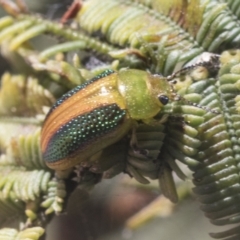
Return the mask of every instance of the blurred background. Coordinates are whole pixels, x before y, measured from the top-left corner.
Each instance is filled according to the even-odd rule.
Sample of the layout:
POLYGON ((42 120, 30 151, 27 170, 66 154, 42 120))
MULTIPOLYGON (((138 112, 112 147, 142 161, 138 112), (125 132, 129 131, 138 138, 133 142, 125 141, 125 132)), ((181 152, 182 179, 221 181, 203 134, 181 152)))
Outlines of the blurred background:
POLYGON ((161 197, 157 188, 157 183, 153 183, 144 187, 140 187, 136 182, 125 175, 122 175, 110 180, 104 180, 100 183, 96 185, 89 198, 82 205, 81 209, 76 210, 74 202, 77 201, 76 194, 79 194, 79 201, 82 201, 82 193, 74 193, 74 201, 68 203, 68 214, 54 218, 48 228, 47 240, 61 240, 65 239, 80 240, 92 240, 96 239, 103 240, 127 240, 144 240, 148 239, 155 240, 210 240, 209 232, 215 232, 220 230, 211 225, 200 210, 198 203, 190 193, 191 184, 190 181, 182 184, 179 188, 184 192, 184 198, 176 206, 162 196, 161 197))

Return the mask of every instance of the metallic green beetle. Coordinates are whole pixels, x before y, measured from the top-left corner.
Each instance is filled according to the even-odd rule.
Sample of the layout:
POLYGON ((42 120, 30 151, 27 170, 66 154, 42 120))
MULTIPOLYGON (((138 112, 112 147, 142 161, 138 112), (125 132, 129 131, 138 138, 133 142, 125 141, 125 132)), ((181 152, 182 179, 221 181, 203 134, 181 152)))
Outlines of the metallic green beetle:
POLYGON ((48 114, 44 123, 42 131, 41 146, 43 157, 49 167, 58 170, 64 170, 84 161, 91 156, 99 151, 121 139, 134 125, 136 120, 141 120, 148 122, 168 103, 169 99, 174 99, 175 93, 171 85, 166 78, 140 70, 127 69, 116 72, 108 70, 94 78, 70 91, 64 95, 57 101, 48 114))

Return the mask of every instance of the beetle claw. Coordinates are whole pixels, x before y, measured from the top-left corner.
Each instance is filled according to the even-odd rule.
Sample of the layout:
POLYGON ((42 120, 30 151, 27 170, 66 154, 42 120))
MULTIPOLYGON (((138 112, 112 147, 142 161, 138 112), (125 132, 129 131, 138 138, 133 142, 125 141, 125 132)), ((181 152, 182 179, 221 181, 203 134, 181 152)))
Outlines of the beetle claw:
POLYGON ((136 145, 131 145, 131 146, 133 150, 134 154, 141 155, 150 160, 154 159, 149 155, 149 150, 141 148, 140 148, 136 145))

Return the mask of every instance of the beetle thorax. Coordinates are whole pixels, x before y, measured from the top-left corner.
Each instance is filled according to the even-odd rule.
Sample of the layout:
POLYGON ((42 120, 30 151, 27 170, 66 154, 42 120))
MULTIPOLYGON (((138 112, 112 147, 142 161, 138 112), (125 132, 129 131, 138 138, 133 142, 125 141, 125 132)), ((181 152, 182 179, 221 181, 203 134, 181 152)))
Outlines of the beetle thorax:
POLYGON ((167 95, 170 94, 169 89, 170 91, 169 84, 167 85, 157 76, 154 76, 144 71, 138 70, 134 70, 123 70, 118 73, 118 88, 120 93, 123 97, 125 101, 126 106, 131 118, 139 120, 142 119, 148 119, 154 117, 161 109, 163 105, 158 101, 158 95, 165 91, 167 95), (166 85, 168 87, 166 92, 166 85))

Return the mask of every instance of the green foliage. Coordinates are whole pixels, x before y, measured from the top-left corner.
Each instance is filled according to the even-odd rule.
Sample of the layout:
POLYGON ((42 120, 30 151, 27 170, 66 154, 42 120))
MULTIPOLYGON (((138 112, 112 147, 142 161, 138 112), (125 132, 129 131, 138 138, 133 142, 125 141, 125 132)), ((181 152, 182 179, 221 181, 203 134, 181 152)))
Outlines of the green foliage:
POLYGON ((22 240, 38 240, 41 235, 43 235, 44 231, 41 227, 32 227, 34 228, 29 228, 25 230, 21 231, 18 232, 17 230, 6 228, 0 230, 0 239, 3 240, 13 240, 17 239, 22 240))

